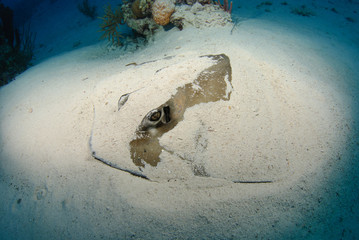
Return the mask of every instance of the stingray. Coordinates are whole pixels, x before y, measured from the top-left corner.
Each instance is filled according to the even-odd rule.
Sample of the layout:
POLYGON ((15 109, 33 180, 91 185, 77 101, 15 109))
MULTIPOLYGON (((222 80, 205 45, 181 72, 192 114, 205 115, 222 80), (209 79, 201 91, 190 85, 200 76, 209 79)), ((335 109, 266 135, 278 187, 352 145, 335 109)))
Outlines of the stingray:
MULTIPOLYGON (((161 140, 172 136, 174 131, 180 125, 186 122, 186 115, 189 111, 193 112, 195 107, 204 108, 213 106, 216 102, 229 101, 233 90, 231 65, 228 56, 221 54, 219 55, 207 55, 195 58, 194 61, 201 66, 202 70, 194 69, 192 74, 183 71, 190 68, 191 63, 178 64, 176 58, 167 58, 163 61, 152 61, 141 64, 133 64, 133 70, 145 64, 151 64, 155 69, 148 67, 148 76, 154 77, 148 82, 144 79, 136 85, 141 87, 119 95, 126 83, 112 79, 111 82, 118 82, 119 86, 115 87, 107 83, 100 86, 97 93, 100 97, 95 105, 95 117, 90 139, 90 148, 94 158, 112 167, 142 178, 167 180, 175 176, 179 178, 191 176, 212 177, 208 171, 205 157, 209 140, 206 131, 200 130, 206 125, 199 120, 198 130, 190 131, 189 137, 193 138, 195 145, 192 153, 186 153, 185 148, 178 151, 161 140), (169 78, 173 82, 166 82, 160 78, 169 78), (176 81, 176 76, 184 81, 176 81), (157 92, 157 96, 147 94, 157 92)), ((236 182, 271 182, 269 181, 244 181, 232 180, 236 182)))
MULTIPOLYGON (((160 106, 149 111, 140 123, 136 132, 136 138, 130 142, 131 152, 131 157, 135 165, 144 167, 146 163, 156 167, 160 159, 160 154, 164 149, 159 143, 159 138, 164 134, 174 128, 183 118, 186 109, 192 107, 197 104, 203 103, 214 102, 221 100, 229 100, 231 92, 231 81, 232 79, 229 58, 225 55, 205 56, 215 61, 216 64, 202 71, 194 81, 177 88, 175 93, 170 99, 160 106)), ((125 95, 120 98, 119 105, 119 109, 121 104, 121 100, 129 96, 125 95)))

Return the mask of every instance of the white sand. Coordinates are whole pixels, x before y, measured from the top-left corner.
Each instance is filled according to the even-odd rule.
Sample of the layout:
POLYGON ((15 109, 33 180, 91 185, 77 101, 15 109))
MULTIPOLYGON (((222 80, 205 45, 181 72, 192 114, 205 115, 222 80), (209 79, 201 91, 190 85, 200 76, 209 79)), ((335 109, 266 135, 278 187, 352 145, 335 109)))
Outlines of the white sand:
MULTIPOLYGON (((246 20, 231 34, 231 28, 210 29, 199 32, 195 29, 173 30, 156 35, 156 40, 137 52, 115 57, 115 53, 107 54, 103 43, 55 57, 28 70, 10 84, 0 89, 0 169, 2 198, 0 212, 2 238, 65 239, 239 239, 260 239, 349 238, 357 235, 358 197, 358 166, 353 164, 358 159, 357 116, 358 73, 357 69, 358 44, 338 42, 336 38, 307 29, 292 29, 289 23, 283 26, 265 20, 246 20), (154 65, 124 66, 132 62, 139 63, 175 55, 188 62, 195 56, 223 53, 231 59, 233 92, 230 101, 213 104, 210 108, 194 107, 187 112, 183 121, 170 134, 186 140, 187 129, 197 129, 199 119, 215 125, 210 137, 217 144, 209 146, 208 153, 213 167, 212 172, 220 178, 188 177, 183 179, 179 176, 168 182, 151 182, 109 167, 92 158, 88 144, 93 122, 93 106, 98 97, 97 89, 116 79, 128 79, 128 89, 138 89, 148 78, 145 72, 154 70, 154 65), (226 172, 231 181, 237 173, 239 180, 271 179, 274 183, 260 184, 248 184, 234 183, 222 178, 226 172), (240 162, 233 162, 234 156, 240 158, 240 162), (213 113, 221 117, 213 119, 213 113)), ((168 140, 164 134, 163 141, 177 151, 183 151, 192 146, 190 139, 184 145, 168 140)), ((150 89, 145 94, 156 96, 156 92, 150 89)))

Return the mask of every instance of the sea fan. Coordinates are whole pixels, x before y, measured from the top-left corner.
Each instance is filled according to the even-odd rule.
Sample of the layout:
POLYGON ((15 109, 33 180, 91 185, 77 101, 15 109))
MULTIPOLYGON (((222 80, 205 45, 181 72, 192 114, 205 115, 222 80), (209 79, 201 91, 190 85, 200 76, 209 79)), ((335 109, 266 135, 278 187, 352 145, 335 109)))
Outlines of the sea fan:
POLYGON ((111 44, 116 46, 120 46, 121 44, 120 38, 124 38, 120 33, 119 29, 119 25, 124 23, 123 13, 122 12, 120 7, 119 7, 113 12, 110 4, 105 9, 105 13, 104 17, 99 18, 103 20, 102 24, 100 26, 103 33, 101 37, 101 39, 108 39, 111 43, 111 44))

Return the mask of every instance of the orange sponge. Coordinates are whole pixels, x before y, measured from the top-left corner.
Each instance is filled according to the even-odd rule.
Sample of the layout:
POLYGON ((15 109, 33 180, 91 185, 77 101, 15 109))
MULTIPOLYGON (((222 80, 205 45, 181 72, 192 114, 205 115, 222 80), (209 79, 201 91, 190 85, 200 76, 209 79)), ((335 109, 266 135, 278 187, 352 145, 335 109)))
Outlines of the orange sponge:
POLYGON ((175 6, 172 0, 157 0, 153 3, 152 8, 152 13, 154 21, 158 24, 163 26, 168 24, 170 20, 170 16, 171 16, 175 9, 175 6))

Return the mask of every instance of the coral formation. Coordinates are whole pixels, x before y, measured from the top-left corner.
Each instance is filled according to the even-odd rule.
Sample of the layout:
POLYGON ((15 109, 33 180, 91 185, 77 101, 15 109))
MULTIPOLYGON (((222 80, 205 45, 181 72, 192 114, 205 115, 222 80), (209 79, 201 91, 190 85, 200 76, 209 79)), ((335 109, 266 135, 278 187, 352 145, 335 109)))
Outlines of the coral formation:
POLYGON ((168 24, 170 22, 170 18, 172 14, 175 10, 175 6, 172 0, 156 0, 152 6, 152 13, 154 21, 158 24, 163 26, 168 24))
POLYGON ((136 18, 144 18, 145 16, 145 14, 143 13, 141 8, 140 7, 141 0, 135 0, 133 3, 131 8, 133 13, 134 14, 136 18))
POLYGON ((182 4, 184 3, 188 5, 192 5, 196 3, 197 2, 203 5, 205 4, 209 4, 212 3, 212 0, 176 0, 176 4, 182 4))
POLYGON ((220 0, 217 0, 217 2, 220 7, 221 8, 226 12, 230 13, 231 15, 232 9, 232 4, 233 6, 232 0, 230 4, 229 5, 228 0, 224 0, 224 4, 222 6, 220 0))
POLYGON ((103 39, 107 38, 111 43, 111 44, 116 46, 120 46, 121 44, 120 38, 123 38, 119 31, 119 26, 120 24, 124 24, 124 19, 123 14, 121 10, 121 8, 118 8, 113 12, 110 4, 105 9, 105 15, 101 18, 103 21, 101 25, 100 24, 101 30, 102 32, 103 30, 103 35, 100 37, 103 39))
POLYGON ((225 5, 216 5, 213 0, 127 0, 113 13, 110 6, 105 10, 106 15, 102 18, 104 22, 101 27, 104 32, 103 38, 107 38, 115 45, 120 45, 119 39, 122 37, 117 30, 119 25, 125 23, 134 30, 135 36, 142 36, 148 39, 156 32, 162 29, 166 25, 171 23, 181 30, 187 26, 194 26, 198 28, 216 26, 222 26, 232 23, 230 13, 231 9, 227 0, 225 0, 225 5))
MULTIPOLYGON (((150 10, 151 10, 150 6, 146 5, 148 6, 140 8, 147 13, 145 18, 137 18, 133 12, 132 6, 130 3, 126 3, 121 6, 122 12, 123 12, 124 22, 138 34, 143 36, 148 37, 152 36, 156 30, 160 28, 160 26, 152 19, 150 10)), ((150 1, 148 0, 141 0, 143 5, 145 1, 150 1)), ((141 3, 140 1, 140 5, 141 7, 141 3)))
POLYGON ((1 27, 1 32, 9 45, 13 46, 14 40, 14 36, 13 17, 13 12, 10 8, 5 6, 4 4, 0 3, 0 15, 1 23, 0 21, 1 27))
POLYGON ((151 15, 151 7, 154 1, 155 0, 135 0, 132 4, 131 8, 133 13, 136 18, 144 18, 151 15))
POLYGON ((182 5, 176 6, 175 11, 172 15, 170 21, 172 23, 180 29, 185 28, 183 27, 193 26, 197 28, 201 28, 219 26, 224 26, 228 24, 232 24, 232 21, 230 13, 222 10, 218 5, 208 4, 202 5, 197 2, 192 6, 186 5, 182 5))
POLYGON ((186 0, 186 4, 191 5, 192 5, 197 1, 195 0, 186 0))
POLYGON ((1 2, 0 5, 0 71, 0 86, 4 85, 13 80, 15 76, 26 70, 31 64, 31 61, 33 57, 34 44, 35 40, 35 34, 31 33, 29 25, 27 28, 24 27, 21 33, 13 27, 13 12, 9 7, 5 7, 1 2))
POLYGON ((211 0, 198 0, 198 4, 199 3, 203 5, 205 4, 209 4, 213 1, 211 0))

